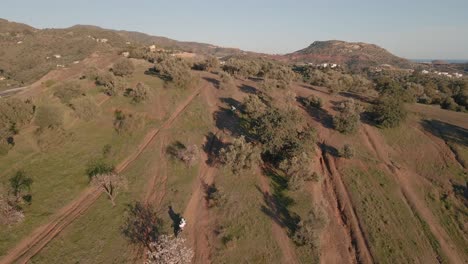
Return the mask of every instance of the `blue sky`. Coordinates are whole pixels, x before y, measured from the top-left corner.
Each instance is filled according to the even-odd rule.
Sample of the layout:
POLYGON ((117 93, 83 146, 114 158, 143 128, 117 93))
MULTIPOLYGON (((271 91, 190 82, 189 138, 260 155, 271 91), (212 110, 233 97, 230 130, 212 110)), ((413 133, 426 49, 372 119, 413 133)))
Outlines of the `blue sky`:
POLYGON ((203 42, 229 47, 236 47, 246 50, 274 53, 288 53, 305 47, 316 40, 324 40, 335 39, 375 43, 402 57, 415 58, 468 59, 468 0, 412 0, 359 0, 317 0, 269 0, 230 0, 188 0, 184 1, 136 0, 131 1, 113 0, 43 0, 39 1, 9 0, 0 0, 0 17, 10 20, 26 23, 39 28, 52 27, 66 27, 78 24, 90 24, 107 28, 131 30, 183 40, 203 42))

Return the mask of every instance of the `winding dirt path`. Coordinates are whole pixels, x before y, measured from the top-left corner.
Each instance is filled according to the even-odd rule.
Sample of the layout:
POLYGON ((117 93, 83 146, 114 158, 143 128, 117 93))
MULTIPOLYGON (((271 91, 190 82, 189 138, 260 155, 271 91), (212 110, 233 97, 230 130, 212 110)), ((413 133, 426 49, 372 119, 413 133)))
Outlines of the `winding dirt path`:
POLYGON ((443 252, 447 257, 451 263, 464 263, 462 259, 459 255, 453 242, 438 221, 423 199, 419 197, 418 192, 421 188, 421 182, 425 178, 401 165, 396 166, 390 159, 388 153, 389 146, 386 146, 385 141, 379 137, 376 131, 370 126, 363 124, 364 135, 366 143, 371 151, 373 151, 383 164, 385 169, 393 175, 394 175, 400 187, 403 196, 412 209, 416 211, 427 224, 431 231, 438 241, 443 252))
MULTIPOLYGON (((92 188, 87 188, 76 199, 66 206, 58 211, 52 218, 49 223, 43 225, 32 232, 32 234, 24 238, 0 260, 0 264, 14 263, 26 263, 64 229, 88 209, 100 196, 102 192, 98 189, 92 188)), ((143 141, 138 147, 136 151, 129 156, 116 167, 116 172, 121 173, 134 161, 138 158, 145 149, 159 133, 162 129, 166 129, 171 126, 176 119, 188 106, 195 97, 199 95, 202 88, 199 87, 183 102, 179 105, 167 121, 159 128, 151 130, 145 137, 143 141)))

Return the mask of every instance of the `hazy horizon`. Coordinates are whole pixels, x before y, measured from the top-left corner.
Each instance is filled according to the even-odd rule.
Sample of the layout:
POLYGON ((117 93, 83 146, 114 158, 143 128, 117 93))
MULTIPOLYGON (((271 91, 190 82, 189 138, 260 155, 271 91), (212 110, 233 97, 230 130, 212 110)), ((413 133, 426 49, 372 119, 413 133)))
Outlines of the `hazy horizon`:
POLYGON ((364 42, 378 45, 398 56, 414 60, 431 60, 435 59, 452 60, 464 60, 468 58, 468 17, 464 14, 468 8, 468 2, 455 0, 442 2, 432 1, 415 1, 408 3, 398 0, 391 3, 366 0, 358 3, 350 3, 343 1, 328 3, 300 0, 284 3, 280 1, 260 1, 253 3, 245 1, 230 2, 224 1, 187 2, 175 1, 170 3, 159 1, 135 1, 130 4, 121 0, 93 2, 88 0, 79 2, 46 0, 41 2, 23 1, 7 1, 0 11, 0 17, 13 21, 27 24, 37 28, 64 28, 79 24, 93 25, 110 29, 136 31, 151 35, 167 37, 175 40, 200 42, 225 47, 239 48, 243 50, 274 54, 290 53, 308 46, 313 42, 335 39, 352 42, 364 42), (31 7, 24 10, 24 6, 31 7))

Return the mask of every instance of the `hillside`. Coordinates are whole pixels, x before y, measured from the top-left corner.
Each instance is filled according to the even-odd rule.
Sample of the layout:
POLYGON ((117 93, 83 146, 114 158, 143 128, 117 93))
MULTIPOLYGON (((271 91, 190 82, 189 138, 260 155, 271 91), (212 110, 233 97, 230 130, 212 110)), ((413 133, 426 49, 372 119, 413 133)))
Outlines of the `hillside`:
POLYGON ((284 56, 293 62, 317 63, 334 63, 347 66, 351 69, 361 69, 372 66, 378 66, 383 64, 387 64, 395 67, 406 68, 410 68, 412 64, 410 61, 396 56, 384 49, 376 45, 359 42, 356 43, 334 40, 328 41, 316 41, 306 48, 286 55, 284 56))
POLYGON ((468 78, 452 79, 402 71, 401 75, 384 69, 375 78, 338 69, 286 64, 264 57, 260 59, 248 54, 228 56, 223 63, 208 57, 196 61, 172 54, 146 51, 145 56, 125 58, 121 53, 129 45, 147 46, 154 43, 162 47, 214 54, 206 44, 186 43, 134 32, 108 30, 93 26, 79 25, 64 29, 35 29, 25 25, 1 21, 2 42, 16 57, 4 52, 0 60, 10 76, 31 84, 0 99, 0 263, 184 263, 270 263, 274 264, 327 263, 467 263, 468 257, 468 169, 468 78), (35 64, 23 64, 23 56, 32 60, 37 56, 35 64), (20 75, 29 69, 29 76, 20 75))
POLYGON ((148 35, 143 33, 124 31, 111 30, 89 25, 76 25, 68 28, 58 29, 37 29, 27 25, 13 22, 0 18, 0 75, 8 80, 0 82, 0 90, 19 87, 29 84, 38 79, 53 69, 65 67, 73 63, 77 63, 92 54, 101 51, 114 53, 123 51, 130 47, 148 46, 154 44, 162 48, 190 52, 204 55, 223 56, 239 54, 244 54, 242 50, 231 48, 224 48, 202 43, 177 41, 168 38, 148 35), (61 55, 57 59, 55 55, 61 55))

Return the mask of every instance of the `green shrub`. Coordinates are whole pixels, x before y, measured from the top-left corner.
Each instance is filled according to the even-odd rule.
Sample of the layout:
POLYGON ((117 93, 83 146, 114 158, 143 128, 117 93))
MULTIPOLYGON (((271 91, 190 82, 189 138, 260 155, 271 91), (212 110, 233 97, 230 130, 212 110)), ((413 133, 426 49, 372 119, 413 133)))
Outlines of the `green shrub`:
POLYGON ((407 112, 402 102, 398 98, 388 97, 380 97, 371 109, 372 116, 375 122, 379 125, 386 128, 395 127, 405 120, 407 115, 407 112))
POLYGON ((134 89, 127 89, 125 96, 127 96, 131 98, 132 100, 132 102, 137 103, 144 101, 148 99, 149 90, 146 85, 142 84, 144 83, 139 82, 136 86, 136 88, 134 89))
POLYGON ((75 115, 79 118, 83 120, 88 121, 94 119, 99 113, 99 109, 95 102, 90 98, 88 97, 80 97, 82 98, 77 98, 72 100, 71 103, 75 115))
POLYGON ((86 169, 86 173, 90 179, 95 176, 101 174, 105 174, 112 173, 115 171, 115 167, 101 159, 100 159, 89 162, 86 169))
POLYGON ((156 72, 158 72, 160 77, 167 82, 172 84, 178 88, 187 88, 192 81, 193 81, 193 77, 188 63, 180 58, 169 57, 155 64, 155 68, 156 72))
POLYGON ((446 97, 441 103, 441 108, 449 110, 455 111, 460 108, 459 107, 459 106, 452 97, 446 97))
POLYGON ((235 88, 236 87, 234 79, 230 74, 223 71, 222 70, 219 74, 220 78, 219 89, 224 90, 230 90, 235 88))
POLYGON ((359 126, 360 121, 360 117, 361 107, 354 102, 354 100, 346 100, 341 103, 338 107, 339 113, 333 117, 333 124, 335 129, 341 133, 348 134, 356 132, 359 126))
POLYGON ((307 107, 322 108, 323 104, 323 103, 321 98, 314 95, 311 95, 304 99, 304 105, 307 107))
POLYGON ((245 169, 249 169, 257 163, 260 159, 260 152, 252 143, 248 143, 243 136, 234 139, 233 143, 226 147, 220 150, 220 158, 221 162, 230 168, 236 174, 240 172, 245 169))
POLYGON ((76 82, 66 82, 55 86, 54 91, 55 89, 54 96, 55 96, 60 99, 60 101, 64 104, 68 106, 71 106, 71 100, 85 95, 85 94, 82 90, 80 84, 76 82))
POLYGON ((126 133, 131 134, 134 130, 138 129, 141 124, 142 124, 142 120, 137 116, 131 113, 126 113, 121 110, 115 110, 114 115, 114 123, 113 121, 114 128, 118 134, 124 134, 126 133))
POLYGON ((288 187, 293 190, 298 190, 303 186, 306 181, 318 180, 317 174, 311 171, 312 167, 312 160, 307 153, 302 153, 298 155, 288 159, 283 160, 279 165, 279 169, 280 169, 286 174, 288 181, 288 187))
POLYGON ((352 158, 354 155, 354 150, 351 145, 347 144, 345 144, 341 150, 340 149, 339 154, 340 156, 345 158, 348 159, 352 158))
POLYGON ((63 115, 64 115, 63 111, 60 107, 53 105, 45 105, 38 107, 35 119, 36 126, 37 124, 41 130, 49 128, 52 129, 62 126, 63 122, 63 115))
POLYGON ((29 101, 23 101, 17 98, 6 98, 0 100, 0 141, 4 141, 9 137, 14 135, 18 133, 20 128, 25 125, 29 123, 32 119, 35 111, 35 106, 29 101))
POLYGON ((135 67, 132 62, 128 59, 124 58, 121 58, 113 65, 112 70, 113 74, 117 76, 127 76, 133 74, 134 70, 135 72, 135 67))

